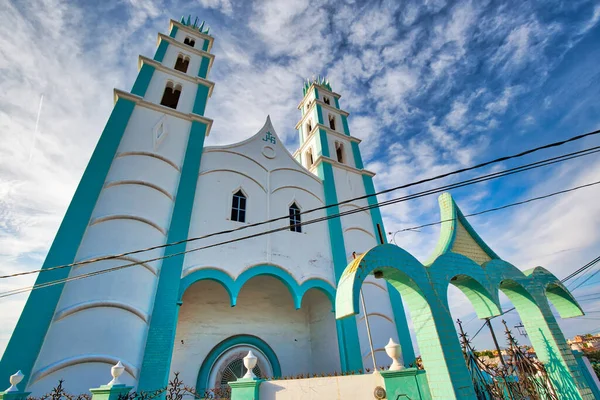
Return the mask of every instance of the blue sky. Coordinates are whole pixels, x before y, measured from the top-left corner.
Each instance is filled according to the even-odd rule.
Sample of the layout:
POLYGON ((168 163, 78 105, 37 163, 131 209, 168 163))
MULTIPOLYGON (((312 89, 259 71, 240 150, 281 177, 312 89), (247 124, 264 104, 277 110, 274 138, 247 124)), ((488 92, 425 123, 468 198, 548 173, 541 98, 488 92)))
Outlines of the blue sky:
MULTIPOLYGON (((169 19, 191 14, 207 21, 215 38, 215 62, 209 78, 217 84, 205 114, 215 121, 208 144, 232 143, 249 137, 261 127, 269 113, 277 131, 292 152, 299 145, 295 129, 303 79, 319 74, 328 76, 335 91, 342 94, 341 106, 352 114, 349 119, 352 134, 362 139, 361 149, 368 169, 378 172, 374 182, 380 190, 600 128, 600 23, 600 6, 591 1, 407 1, 375 2, 287 0, 233 2, 229 0, 170 1, 134 0, 96 2, 48 0, 14 1, 0 3, 0 14, 7 23, 0 25, 0 168, 0 272, 5 273, 39 268, 112 107, 112 88, 130 89, 137 73, 137 55, 153 56, 158 32, 167 32, 169 19), (42 93, 44 98, 38 130, 35 135, 36 114, 42 93)), ((524 270, 541 264, 561 278, 597 256, 600 249, 600 190, 595 187, 532 204, 471 219, 471 224, 499 255, 524 270)), ((451 192, 466 213, 600 180, 600 160, 592 156, 451 192)), ((437 199, 433 196, 383 209, 387 232, 438 220, 437 199)), ((436 244, 439 226, 395 235, 398 244, 424 260, 436 244)), ((0 300, 4 324, 0 328, 0 350, 5 346, 27 296, 21 295, 0 300)), ((463 294, 452 288, 449 293, 453 315, 467 321, 466 331, 474 333, 480 326, 463 294)), ((559 321, 567 336, 600 329, 600 318, 592 313, 582 319, 559 321)), ((31 277, 0 281, 0 291, 33 283, 31 277)), ((593 138, 559 149, 568 152, 599 144, 600 139, 593 138)), ((574 293, 582 296, 597 291, 600 277, 574 293)), ((478 348, 492 347, 488 334, 482 333, 475 342, 478 348)), ((600 310, 599 302, 585 301, 582 306, 591 311, 600 310)), ((522 160, 532 161, 559 153, 550 151, 522 160)), ((517 313, 505 316, 511 326, 519 321, 517 313)))

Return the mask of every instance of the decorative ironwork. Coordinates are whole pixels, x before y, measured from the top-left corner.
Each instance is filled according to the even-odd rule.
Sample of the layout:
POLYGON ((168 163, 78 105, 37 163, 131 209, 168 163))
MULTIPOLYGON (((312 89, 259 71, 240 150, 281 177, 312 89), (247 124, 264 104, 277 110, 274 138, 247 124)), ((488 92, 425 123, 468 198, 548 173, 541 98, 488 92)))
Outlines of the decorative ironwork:
POLYGON ((518 387, 520 391, 521 398, 528 398, 534 400, 559 400, 555 392, 545 367, 540 361, 530 356, 519 346, 517 341, 513 336, 505 321, 503 320, 508 347, 507 352, 509 357, 508 364, 508 368, 513 376, 518 379, 518 387))
MULTIPOLYGON (((538 360, 530 356, 521 348, 504 321, 508 347, 506 351, 508 357, 504 362, 500 362, 495 366, 479 357, 463 329, 461 321, 457 320, 460 330, 460 340, 467 367, 471 375, 477 398, 481 400, 516 400, 520 399, 537 400, 558 400, 544 365, 538 360)), ((497 356, 503 357, 502 353, 497 356)))
POLYGON ((32 396, 28 397, 28 400, 91 400, 91 394, 83 394, 75 395, 67 393, 64 388, 63 385, 64 380, 60 380, 57 386, 53 388, 50 392, 39 397, 34 397, 32 396))
POLYGON ((167 387, 159 389, 155 391, 145 392, 146 391, 135 392, 135 391, 119 395, 118 400, 150 400, 164 396, 165 400, 181 400, 185 397, 188 398, 192 397, 199 400, 227 400, 231 398, 231 388, 220 388, 206 389, 201 392, 196 391, 194 388, 184 385, 183 381, 179 379, 179 373, 175 373, 174 379, 170 381, 167 387))

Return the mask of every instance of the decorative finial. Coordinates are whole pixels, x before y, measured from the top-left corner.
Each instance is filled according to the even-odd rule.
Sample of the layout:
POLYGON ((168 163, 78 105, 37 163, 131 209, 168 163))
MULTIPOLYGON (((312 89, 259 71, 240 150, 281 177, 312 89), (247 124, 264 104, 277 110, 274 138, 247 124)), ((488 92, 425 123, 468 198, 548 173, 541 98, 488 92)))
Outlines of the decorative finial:
POLYGON ((111 374, 113 378, 107 385, 110 386, 119 385, 123 385, 123 384, 119 379, 119 378, 123 373, 125 369, 125 368, 121 361, 119 360, 117 364, 112 367, 111 368, 111 374))
POLYGON ((391 371, 396 371, 404 369, 404 366, 399 363, 398 359, 401 354, 400 349, 400 345, 394 342, 391 337, 389 341, 385 348, 386 354, 391 358, 393 362, 389 369, 391 371))
POLYGON ((253 354, 251 350, 250 350, 247 355, 243 359, 244 366, 246 367, 247 371, 243 378, 248 378, 255 379, 257 378, 255 374, 253 373, 253 369, 256 365, 257 361, 257 357, 253 354))
POLYGON ((23 373, 19 369, 15 374, 11 375, 9 380, 11 385, 5 392, 5 393, 12 392, 19 392, 17 385, 22 381, 24 377, 23 373))

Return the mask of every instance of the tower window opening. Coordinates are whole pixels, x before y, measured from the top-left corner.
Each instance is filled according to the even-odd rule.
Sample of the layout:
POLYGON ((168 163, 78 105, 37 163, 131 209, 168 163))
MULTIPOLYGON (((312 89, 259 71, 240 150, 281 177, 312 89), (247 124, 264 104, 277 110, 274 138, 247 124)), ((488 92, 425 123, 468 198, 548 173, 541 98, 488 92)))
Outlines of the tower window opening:
POLYGON ((306 153, 306 158, 307 168, 311 168, 314 163, 312 151, 312 149, 308 149, 306 153))
POLYGON ((323 98, 324 103, 328 105, 330 105, 330 101, 329 97, 325 96, 323 98))
POLYGON ((337 159, 338 162, 343 163, 345 162, 344 151, 344 147, 343 143, 337 142, 335 142, 335 147, 337 159))
POLYGON ((335 116, 331 115, 330 114, 328 118, 329 120, 329 125, 332 130, 334 130, 336 129, 335 125, 335 116))
POLYGON ((308 137, 309 136, 311 132, 313 127, 312 126, 312 121, 309 120, 306 125, 306 137, 308 137))
POLYGON ((190 58, 181 54, 179 54, 176 61, 174 68, 175 69, 184 73, 186 73, 189 65, 190 59, 190 58))
POLYGON ((189 45, 187 46, 194 47, 195 45, 195 40, 189 37, 186 37, 184 40, 184 44, 189 45))
POLYGON ((180 95, 182 90, 182 86, 180 84, 174 85, 173 82, 169 81, 166 86, 163 95, 162 99, 160 104, 171 108, 176 109, 180 95))
POLYGON ((238 190, 233 196, 232 201, 231 216, 231 220, 239 222, 245 222, 246 207, 246 203, 247 199, 241 190, 238 190))
POLYGON ((302 232, 301 221, 301 215, 300 209, 296 203, 294 202, 289 208, 290 231, 295 232, 301 233, 302 232))

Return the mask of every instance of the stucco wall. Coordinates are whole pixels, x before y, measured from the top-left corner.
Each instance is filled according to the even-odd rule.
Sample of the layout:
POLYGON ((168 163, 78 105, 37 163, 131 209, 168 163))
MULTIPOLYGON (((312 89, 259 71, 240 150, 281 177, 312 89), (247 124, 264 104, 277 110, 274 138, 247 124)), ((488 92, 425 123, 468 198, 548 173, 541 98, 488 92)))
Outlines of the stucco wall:
POLYGON ((236 307, 230 307, 229 298, 224 288, 212 281, 202 281, 193 285, 186 291, 180 311, 171 368, 172 373, 179 371, 184 383, 195 385, 201 364, 212 348, 225 339, 235 335, 245 334, 259 337, 273 349, 278 358, 283 375, 305 374, 318 368, 320 372, 339 370, 339 356, 337 352, 337 339, 335 335, 335 321, 330 301, 321 293, 312 291, 307 294, 306 306, 299 310, 295 310, 291 296, 287 288, 275 278, 262 276, 251 279, 242 289, 236 307), (313 359, 319 362, 313 366, 313 359), (313 350, 321 351, 316 355, 313 350))
POLYGON ((264 400, 319 400, 326 399, 330 400, 361 399, 374 399, 373 392, 378 385, 384 387, 383 380, 380 375, 369 374, 361 375, 337 377, 328 377, 303 379, 268 381, 261 383, 259 390, 259 399, 264 400))

